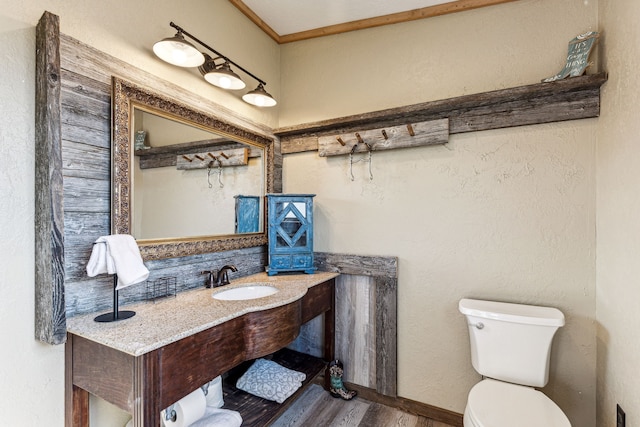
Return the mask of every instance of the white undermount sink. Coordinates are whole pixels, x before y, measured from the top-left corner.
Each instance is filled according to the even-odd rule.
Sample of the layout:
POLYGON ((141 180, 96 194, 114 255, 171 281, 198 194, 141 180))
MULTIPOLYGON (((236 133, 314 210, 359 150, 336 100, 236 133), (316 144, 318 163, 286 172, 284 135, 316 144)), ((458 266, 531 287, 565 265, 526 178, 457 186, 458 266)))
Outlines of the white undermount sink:
POLYGON ((266 285, 258 284, 250 284, 252 285, 241 286, 217 292, 212 295, 213 298, 219 300, 234 300, 232 301, 241 300, 248 300, 260 298, 272 295, 278 292, 278 288, 265 284, 266 285))

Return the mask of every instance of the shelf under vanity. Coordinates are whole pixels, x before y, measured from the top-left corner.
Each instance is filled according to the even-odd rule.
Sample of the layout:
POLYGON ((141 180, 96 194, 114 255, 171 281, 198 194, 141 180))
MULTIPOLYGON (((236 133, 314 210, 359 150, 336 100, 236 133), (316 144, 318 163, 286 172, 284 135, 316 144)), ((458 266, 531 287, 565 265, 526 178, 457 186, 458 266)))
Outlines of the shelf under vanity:
POLYGON ((220 301, 211 297, 216 290, 202 289, 184 292, 160 302, 135 304, 127 307, 138 313, 130 319, 106 324, 93 322, 94 314, 75 317, 68 320, 67 363, 68 399, 72 408, 72 426, 89 426, 89 392, 132 414, 134 426, 160 426, 160 411, 219 375, 227 373, 224 392, 225 408, 239 411, 248 426, 265 426, 274 421, 326 367, 323 360, 284 348, 297 337, 301 325, 324 313, 324 360, 331 360, 334 356, 335 337, 334 298, 336 273, 322 273, 310 275, 287 275, 268 277, 265 273, 238 279, 225 288, 241 287, 250 283, 259 283, 276 287, 280 291, 267 297, 241 301, 220 301), (284 366, 306 373, 307 378, 300 389, 281 405, 237 390, 232 383, 247 362, 260 357, 270 358, 284 366))
POLYGON ((286 368, 304 373, 306 377, 301 386, 294 394, 281 404, 276 402, 261 398, 236 388, 235 384, 240 377, 250 366, 252 362, 246 362, 229 371, 223 382, 223 390, 224 404, 223 408, 239 411, 243 419, 242 427, 262 427, 270 425, 279 418, 304 391, 310 385, 323 374, 326 367, 326 362, 319 358, 295 351, 284 347, 266 358, 271 360, 286 368))

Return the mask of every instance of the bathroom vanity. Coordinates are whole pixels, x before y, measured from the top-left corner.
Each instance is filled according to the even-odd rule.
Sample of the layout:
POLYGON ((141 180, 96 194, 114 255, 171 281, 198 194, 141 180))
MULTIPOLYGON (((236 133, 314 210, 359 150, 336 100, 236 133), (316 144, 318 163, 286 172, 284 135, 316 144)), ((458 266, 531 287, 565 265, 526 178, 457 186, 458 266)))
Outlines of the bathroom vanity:
MULTIPOLYGON (((135 427, 160 426, 160 411, 192 391, 246 361, 273 354, 274 360, 286 366, 288 355, 294 355, 291 364, 307 374, 307 379, 300 390, 287 401, 292 401, 325 367, 319 359, 289 351, 279 352, 297 337, 301 325, 324 313, 324 361, 334 358, 335 325, 334 312, 335 273, 320 272, 312 275, 285 275, 270 277, 265 273, 237 279, 230 285, 221 288, 186 291, 173 298, 127 306, 138 314, 130 319, 111 323, 98 323, 93 321, 95 314, 69 318, 66 354, 67 396, 67 426, 89 426, 89 393, 93 394, 132 414, 135 427), (226 301, 213 298, 214 293, 249 285, 272 286, 279 290, 275 294, 255 299, 226 301)), ((239 410, 245 421, 244 425, 267 425, 286 409, 288 403, 263 406, 250 403, 233 408, 233 396, 225 397, 225 408, 239 410)))

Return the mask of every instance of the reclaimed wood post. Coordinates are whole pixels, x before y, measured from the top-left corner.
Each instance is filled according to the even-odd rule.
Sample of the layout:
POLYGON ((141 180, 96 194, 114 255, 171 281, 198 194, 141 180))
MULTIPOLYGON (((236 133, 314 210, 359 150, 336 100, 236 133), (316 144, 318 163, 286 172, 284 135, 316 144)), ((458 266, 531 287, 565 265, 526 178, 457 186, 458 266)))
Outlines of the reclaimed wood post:
POLYGON ((60 344, 66 341, 66 326, 64 293, 63 192, 60 108, 60 90, 59 17, 45 11, 38 24, 36 30, 36 84, 35 115, 35 300, 35 335, 37 339, 50 344, 60 344))

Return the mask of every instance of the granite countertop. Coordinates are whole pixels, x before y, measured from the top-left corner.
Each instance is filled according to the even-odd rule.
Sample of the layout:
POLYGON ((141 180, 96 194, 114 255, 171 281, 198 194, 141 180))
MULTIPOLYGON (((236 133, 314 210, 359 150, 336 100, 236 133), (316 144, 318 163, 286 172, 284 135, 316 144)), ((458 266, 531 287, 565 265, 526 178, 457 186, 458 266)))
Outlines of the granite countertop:
POLYGON ((96 342, 134 356, 139 356, 247 313, 286 305, 303 297, 309 288, 336 277, 339 273, 327 272, 317 272, 313 274, 305 274, 269 276, 265 273, 234 279, 230 285, 211 289, 204 288, 181 292, 174 298, 165 299, 155 302, 142 302, 119 308, 136 311, 136 315, 131 318, 109 323, 100 323, 93 320, 98 313, 76 316, 67 320, 67 332, 96 342), (212 298, 213 294, 228 289, 244 286, 249 283, 269 285, 280 289, 276 294, 251 300, 223 301, 212 298))

